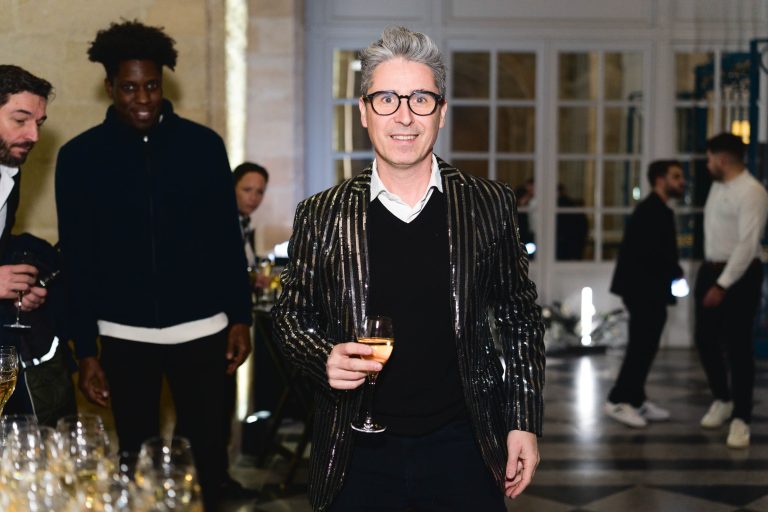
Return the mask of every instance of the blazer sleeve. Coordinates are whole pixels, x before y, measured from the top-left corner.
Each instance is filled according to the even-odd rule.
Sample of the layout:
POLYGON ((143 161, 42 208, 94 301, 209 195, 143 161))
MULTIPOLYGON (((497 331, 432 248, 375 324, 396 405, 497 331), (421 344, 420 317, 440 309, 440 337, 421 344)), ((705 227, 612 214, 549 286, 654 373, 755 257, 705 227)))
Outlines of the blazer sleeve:
POLYGON ((536 304, 537 294, 535 284, 528 278, 528 257, 520 239, 514 195, 508 187, 503 187, 500 200, 503 205, 503 230, 500 241, 500 255, 495 273, 497 277, 493 287, 495 301, 494 314, 499 332, 499 337, 506 365, 504 384, 506 401, 505 408, 505 418, 508 430, 522 430, 542 435, 545 350, 543 339, 544 328, 541 318, 541 308, 536 304))
POLYGON ((318 267, 319 257, 319 239, 315 228, 316 222, 311 199, 302 202, 298 205, 294 220, 293 233, 289 242, 289 261, 281 276, 283 290, 272 312, 276 342, 286 358, 294 364, 323 390, 332 393, 326 373, 326 362, 334 345, 323 334, 320 322, 319 312, 321 305, 317 297, 317 282, 320 272, 318 267))

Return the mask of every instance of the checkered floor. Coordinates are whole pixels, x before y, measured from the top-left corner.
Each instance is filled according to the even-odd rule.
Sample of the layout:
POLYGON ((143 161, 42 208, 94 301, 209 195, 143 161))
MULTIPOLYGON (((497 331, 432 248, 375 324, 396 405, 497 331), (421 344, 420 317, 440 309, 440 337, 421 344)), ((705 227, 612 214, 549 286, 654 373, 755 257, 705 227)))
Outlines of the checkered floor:
MULTIPOLYGON (((684 350, 665 350, 660 353, 652 370, 647 389, 649 397, 672 412, 672 421, 652 424, 644 430, 630 429, 605 417, 602 412, 603 403, 620 364, 621 352, 583 356, 548 357, 547 369, 545 433, 540 442, 542 460, 532 485, 521 497, 508 503, 508 511, 555 512, 625 512, 638 511, 703 512, 768 511, 768 361, 759 361, 756 381, 755 413, 752 425, 752 446, 746 450, 732 450, 725 447, 727 429, 708 431, 698 428, 698 422, 711 401, 695 352, 684 350)), ((262 469, 242 455, 231 473, 247 486, 262 489, 264 497, 256 502, 229 504, 226 512, 307 512, 305 463, 300 465, 293 484, 284 487, 280 483, 289 468, 283 457, 275 457, 262 469)), ((280 430, 288 444, 298 439, 300 425, 293 425, 280 430)))

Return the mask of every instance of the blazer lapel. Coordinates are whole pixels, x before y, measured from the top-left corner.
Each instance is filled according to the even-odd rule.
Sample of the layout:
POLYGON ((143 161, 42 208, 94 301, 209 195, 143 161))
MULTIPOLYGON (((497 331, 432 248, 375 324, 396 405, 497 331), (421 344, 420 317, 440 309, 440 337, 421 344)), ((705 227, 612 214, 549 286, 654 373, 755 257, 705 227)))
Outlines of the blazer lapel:
POLYGON ((471 288, 468 284, 474 281, 474 272, 475 240, 474 234, 474 195, 471 185, 463 174, 442 160, 438 159, 443 181, 443 185, 446 198, 447 219, 449 236, 451 301, 452 315, 460 361, 463 354, 463 342, 465 331, 467 309, 471 304, 471 299, 468 295, 471 288))
POLYGON ((346 319, 347 325, 355 329, 361 325, 366 315, 367 306, 369 275, 369 260, 368 256, 366 223, 368 205, 370 201, 370 189, 371 167, 363 171, 350 182, 349 190, 350 200, 342 202, 342 211, 338 218, 343 267, 341 279, 341 285, 346 296, 345 301, 348 305, 344 314, 352 316, 346 319))

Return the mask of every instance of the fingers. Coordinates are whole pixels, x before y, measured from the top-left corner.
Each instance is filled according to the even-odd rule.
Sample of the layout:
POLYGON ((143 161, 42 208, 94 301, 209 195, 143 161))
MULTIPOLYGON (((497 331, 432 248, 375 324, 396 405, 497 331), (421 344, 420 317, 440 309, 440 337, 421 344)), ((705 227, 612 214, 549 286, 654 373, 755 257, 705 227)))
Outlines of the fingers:
POLYGON ((505 486, 505 495, 511 498, 516 498, 525 490, 532 480, 536 468, 540 460, 536 436, 531 433, 519 431, 511 431, 508 435, 507 443, 508 449, 508 457, 505 475, 506 479, 505 486))
POLYGON ((330 386, 335 389, 354 389, 363 383, 368 372, 379 372, 383 367, 380 363, 361 359, 365 356, 370 356, 373 352, 372 348, 358 343, 351 342, 335 345, 327 361, 326 368, 330 386))
POLYGON ((104 407, 108 407, 109 394, 108 390, 104 388, 94 381, 96 379, 90 379, 80 383, 80 389, 84 396, 91 402, 104 407))
POLYGON ((17 265, 6 265, 0 266, 0 298, 9 299, 14 299, 19 292, 25 293, 35 284, 37 276, 37 269, 30 265, 21 264, 17 265))
POLYGON ((37 287, 31 287, 27 293, 23 295, 21 303, 21 309, 24 311, 31 311, 41 306, 44 302, 48 292, 45 288, 37 287))

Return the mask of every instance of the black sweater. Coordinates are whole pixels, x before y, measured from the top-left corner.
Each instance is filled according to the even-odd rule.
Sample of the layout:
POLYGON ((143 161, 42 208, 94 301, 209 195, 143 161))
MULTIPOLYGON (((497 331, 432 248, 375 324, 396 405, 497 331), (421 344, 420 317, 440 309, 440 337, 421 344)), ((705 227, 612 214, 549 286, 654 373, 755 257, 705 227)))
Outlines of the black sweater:
POLYGON ((435 191, 419 215, 409 223, 402 222, 388 211, 377 199, 372 202, 368 210, 368 236, 370 267, 368 314, 392 317, 395 339, 393 354, 380 375, 376 387, 375 416, 391 433, 403 435, 421 435, 437 429, 464 412, 464 400, 459 374, 455 336, 451 322, 449 254, 447 220, 443 194, 435 191))
POLYGON ((148 134, 141 134, 119 120, 113 108, 108 109, 105 121, 72 139, 59 152, 56 171, 56 193, 60 238, 68 280, 71 285, 70 320, 79 358, 96 354, 97 319, 138 327, 161 328, 209 317, 221 312, 228 314, 229 323, 251 323, 251 304, 245 258, 243 253, 231 172, 222 140, 214 131, 175 115, 171 103, 165 100, 161 120, 148 134))

